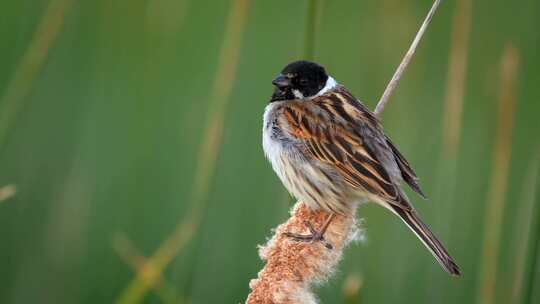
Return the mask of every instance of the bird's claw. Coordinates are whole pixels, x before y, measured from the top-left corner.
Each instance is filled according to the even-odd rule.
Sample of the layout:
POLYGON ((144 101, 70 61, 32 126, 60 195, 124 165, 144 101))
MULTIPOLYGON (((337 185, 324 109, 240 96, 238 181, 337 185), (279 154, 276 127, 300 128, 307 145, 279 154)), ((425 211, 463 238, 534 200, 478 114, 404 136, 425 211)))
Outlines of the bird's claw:
POLYGON ((317 231, 309 221, 305 220, 304 223, 308 228, 310 232, 310 234, 306 235, 288 232, 285 232, 284 235, 298 242, 311 242, 309 243, 321 242, 326 248, 330 250, 333 249, 333 245, 327 241, 325 239, 322 231, 317 231))

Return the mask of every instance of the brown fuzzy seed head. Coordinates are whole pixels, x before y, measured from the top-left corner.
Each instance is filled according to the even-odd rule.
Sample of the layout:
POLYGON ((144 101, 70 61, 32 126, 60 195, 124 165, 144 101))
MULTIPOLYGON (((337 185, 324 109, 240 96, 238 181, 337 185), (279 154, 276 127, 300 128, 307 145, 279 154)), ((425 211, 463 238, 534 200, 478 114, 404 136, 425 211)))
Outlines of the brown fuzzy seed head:
POLYGON ((325 211, 311 211, 307 205, 301 202, 296 204, 292 211, 291 217, 277 228, 275 234, 266 245, 260 247, 259 252, 261 258, 267 262, 265 267, 258 274, 258 278, 251 281, 249 285, 252 291, 245 303, 249 304, 256 303, 277 303, 281 304, 290 303, 316 303, 315 297, 311 291, 311 285, 325 281, 341 258, 343 249, 356 233, 356 228, 353 209, 349 216, 336 216, 331 223, 325 234, 325 239, 333 245, 333 249, 328 249, 321 243, 298 242, 282 234, 288 232, 306 234, 310 233, 304 222, 308 221, 317 229, 323 225, 328 215, 325 211))

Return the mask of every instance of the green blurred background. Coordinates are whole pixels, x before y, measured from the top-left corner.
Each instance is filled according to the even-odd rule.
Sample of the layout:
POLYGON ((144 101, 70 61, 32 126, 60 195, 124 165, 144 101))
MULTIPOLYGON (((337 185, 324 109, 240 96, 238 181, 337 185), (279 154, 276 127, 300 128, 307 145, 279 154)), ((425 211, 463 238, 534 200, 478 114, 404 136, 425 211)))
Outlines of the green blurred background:
MULTIPOLYGON (((308 1, 78 0, 2 0, 0 10, 0 303, 242 303, 249 292, 248 284, 262 266, 255 247, 271 235, 271 229, 286 220, 291 201, 264 158, 261 145, 262 112, 272 90, 270 81, 287 62, 313 54, 315 59, 372 109, 431 5, 429 0, 318 1, 313 15, 308 1)), ((414 166, 430 199, 426 202, 410 194, 417 207, 460 264, 464 276, 450 278, 400 221, 378 206, 365 205, 359 209, 368 240, 349 247, 336 275, 316 292, 324 303, 539 303, 540 299, 540 182, 538 178, 540 150, 540 1, 459 0, 443 2, 382 117, 385 129, 414 166)))

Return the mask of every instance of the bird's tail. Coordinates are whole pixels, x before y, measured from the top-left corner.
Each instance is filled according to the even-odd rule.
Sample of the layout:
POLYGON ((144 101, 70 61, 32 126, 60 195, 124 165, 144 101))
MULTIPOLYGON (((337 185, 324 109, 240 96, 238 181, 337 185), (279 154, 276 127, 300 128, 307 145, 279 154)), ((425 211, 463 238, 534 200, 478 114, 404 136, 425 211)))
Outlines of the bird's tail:
POLYGON ((394 205, 390 205, 390 209, 399 216, 402 220, 416 235, 429 250, 444 269, 446 271, 452 275, 458 276, 461 274, 458 266, 445 248, 429 228, 420 218, 415 210, 406 210, 394 205))

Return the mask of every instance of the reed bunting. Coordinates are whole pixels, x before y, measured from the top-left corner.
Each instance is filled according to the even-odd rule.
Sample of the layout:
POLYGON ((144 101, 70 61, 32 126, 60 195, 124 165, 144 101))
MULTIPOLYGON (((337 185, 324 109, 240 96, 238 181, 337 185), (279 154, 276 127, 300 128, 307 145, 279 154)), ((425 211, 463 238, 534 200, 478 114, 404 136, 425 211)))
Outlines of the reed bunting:
POLYGON ((348 214, 354 205, 366 201, 372 201, 386 208, 399 217, 417 236, 447 272, 453 275, 460 275, 459 268, 442 244, 420 218, 401 187, 404 180, 414 191, 424 198, 424 194, 420 188, 417 176, 406 159, 386 135, 377 117, 345 88, 328 75, 323 67, 315 63, 306 61, 298 61, 288 64, 272 82, 276 88, 264 112, 263 143, 264 151, 273 168, 288 191, 297 199, 304 202, 312 209, 322 209, 330 213, 323 227, 317 230, 307 222, 311 235, 286 234, 298 241, 322 241, 330 250, 332 246, 324 241, 324 233, 336 214, 348 214))

